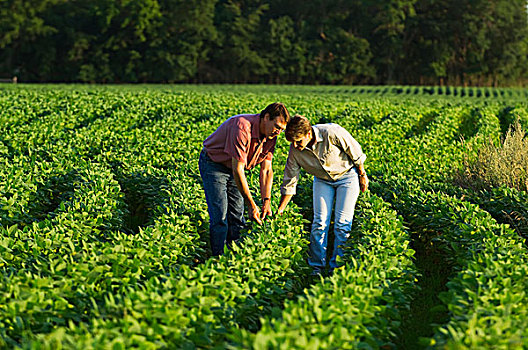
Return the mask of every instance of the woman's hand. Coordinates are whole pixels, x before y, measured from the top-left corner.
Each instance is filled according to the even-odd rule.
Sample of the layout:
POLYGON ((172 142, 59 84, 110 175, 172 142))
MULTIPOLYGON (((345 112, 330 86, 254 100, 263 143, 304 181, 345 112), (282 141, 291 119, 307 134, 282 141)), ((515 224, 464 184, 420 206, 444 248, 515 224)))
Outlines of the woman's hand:
POLYGON ((359 176, 359 183, 361 192, 365 192, 368 188, 369 182, 369 180, 366 174, 367 173, 360 175, 359 176))
POLYGON ((282 215, 287 205, 291 199, 293 195, 281 195, 280 203, 278 209, 277 208, 277 213, 278 215, 282 215))

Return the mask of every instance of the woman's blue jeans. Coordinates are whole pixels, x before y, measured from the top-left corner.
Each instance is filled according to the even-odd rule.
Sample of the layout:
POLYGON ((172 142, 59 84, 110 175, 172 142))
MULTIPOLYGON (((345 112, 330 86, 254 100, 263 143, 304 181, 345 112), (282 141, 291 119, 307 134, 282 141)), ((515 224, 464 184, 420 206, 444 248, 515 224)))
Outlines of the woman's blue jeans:
POLYGON ((328 234, 334 200, 335 198, 335 210, 334 229, 335 237, 333 254, 329 264, 331 269, 337 267, 336 257, 343 254, 342 246, 346 241, 350 234, 354 213, 355 206, 360 192, 359 185, 359 178, 355 167, 336 181, 329 181, 314 177, 313 186, 313 202, 314 214, 310 237, 310 250, 309 265, 313 267, 314 272, 320 272, 326 265, 327 246, 328 234))
POLYGON ((209 229, 212 254, 215 256, 223 254, 225 245, 230 246, 232 243, 240 238, 240 231, 245 227, 244 208, 244 201, 242 196, 236 185, 233 174, 231 169, 222 164, 212 161, 203 149, 199 159, 199 169, 203 184, 209 215, 209 229))

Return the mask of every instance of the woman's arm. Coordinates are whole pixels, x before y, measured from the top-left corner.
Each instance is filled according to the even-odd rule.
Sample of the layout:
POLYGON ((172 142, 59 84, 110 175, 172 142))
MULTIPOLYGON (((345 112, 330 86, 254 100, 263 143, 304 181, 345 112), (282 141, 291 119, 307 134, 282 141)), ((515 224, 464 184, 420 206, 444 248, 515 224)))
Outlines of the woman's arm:
POLYGON ((280 216, 284 211, 284 210, 289 202, 293 196, 292 194, 288 195, 284 195, 284 193, 281 197, 279 206, 277 210, 277 212, 280 216))
POLYGON ((361 192, 365 192, 368 189, 369 181, 368 177, 364 168, 363 162, 357 166, 357 167, 359 178, 359 183, 361 192))
POLYGON ((284 173, 283 182, 281 188, 281 197, 279 206, 278 211, 277 209, 278 214, 282 214, 285 208, 293 196, 296 192, 296 188, 300 173, 301 168, 295 158, 293 154, 293 146, 290 146, 290 150, 288 156, 284 173))

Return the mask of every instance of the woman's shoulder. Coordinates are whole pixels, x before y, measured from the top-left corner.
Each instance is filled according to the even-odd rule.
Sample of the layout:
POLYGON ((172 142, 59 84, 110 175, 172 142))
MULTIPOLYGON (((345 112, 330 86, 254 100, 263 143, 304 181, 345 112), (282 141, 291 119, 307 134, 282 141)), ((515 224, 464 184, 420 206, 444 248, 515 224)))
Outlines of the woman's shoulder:
POLYGON ((329 132, 337 130, 343 129, 343 127, 336 123, 326 123, 322 124, 317 124, 313 126, 319 129, 319 130, 323 130, 329 132))
POLYGON ((344 128, 339 125, 335 123, 327 123, 323 124, 318 124, 313 127, 316 127, 321 134, 321 135, 326 136, 332 136, 332 137, 340 134, 343 132, 344 128))

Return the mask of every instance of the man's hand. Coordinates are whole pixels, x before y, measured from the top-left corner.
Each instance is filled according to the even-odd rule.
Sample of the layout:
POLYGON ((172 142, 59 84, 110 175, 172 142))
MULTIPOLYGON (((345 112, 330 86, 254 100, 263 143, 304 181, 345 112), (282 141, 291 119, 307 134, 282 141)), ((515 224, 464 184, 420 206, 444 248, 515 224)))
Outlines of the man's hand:
POLYGON ((262 206, 261 218, 262 222, 267 216, 271 216, 270 217, 273 215, 271 209, 271 201, 269 198, 265 198, 263 201, 262 206))
POLYGON ((234 179, 236 183, 237 187, 241 193, 248 208, 250 220, 255 220, 258 224, 262 224, 262 220, 261 220, 258 206, 255 203, 252 197, 250 192, 245 174, 245 163, 241 162, 234 158, 232 158, 232 164, 234 179))
POLYGON ((249 209, 249 217, 250 219, 255 221, 259 224, 261 225, 262 223, 260 216, 259 208, 255 205, 256 206, 250 206, 249 209))
POLYGON ((361 192, 365 192, 368 188, 369 182, 369 180, 366 174, 359 176, 359 183, 361 192))

